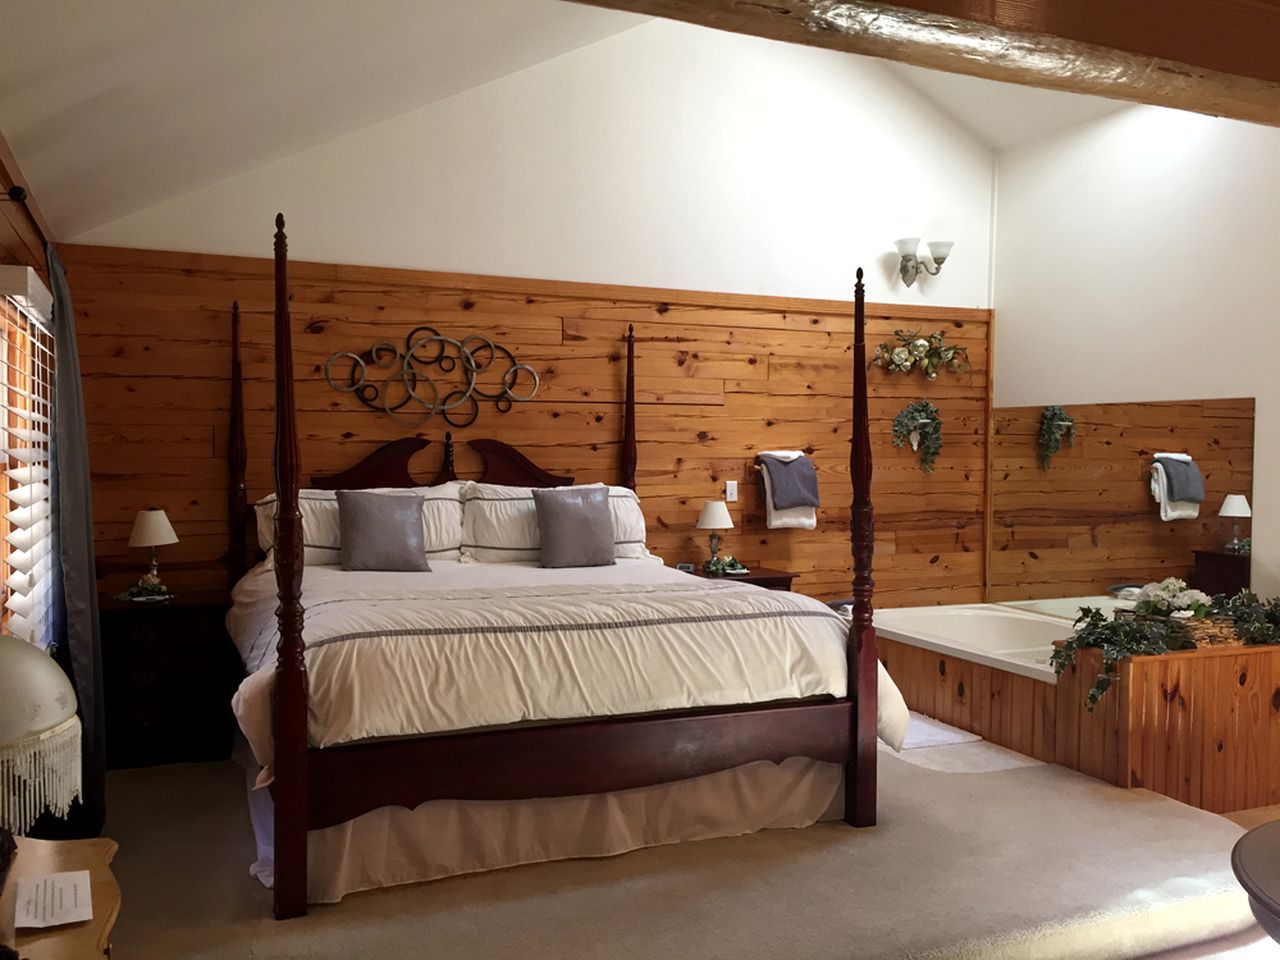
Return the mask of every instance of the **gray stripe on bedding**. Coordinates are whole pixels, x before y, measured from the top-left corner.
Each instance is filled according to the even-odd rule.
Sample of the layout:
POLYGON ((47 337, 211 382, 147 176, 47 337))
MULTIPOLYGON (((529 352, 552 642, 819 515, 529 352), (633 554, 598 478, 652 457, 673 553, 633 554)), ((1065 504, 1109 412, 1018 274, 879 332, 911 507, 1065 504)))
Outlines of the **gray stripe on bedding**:
POLYGON ((688 615, 576 624, 572 623, 501 625, 480 625, 469 627, 429 627, 357 632, 336 635, 307 645, 307 651, 334 644, 357 640, 454 635, 535 634, 564 631, 577 632, 631 629, 642 627, 697 623, 740 622, 752 620, 772 620, 790 618, 817 618, 832 619, 844 626, 844 619, 831 610, 789 610, 707 615, 688 615))

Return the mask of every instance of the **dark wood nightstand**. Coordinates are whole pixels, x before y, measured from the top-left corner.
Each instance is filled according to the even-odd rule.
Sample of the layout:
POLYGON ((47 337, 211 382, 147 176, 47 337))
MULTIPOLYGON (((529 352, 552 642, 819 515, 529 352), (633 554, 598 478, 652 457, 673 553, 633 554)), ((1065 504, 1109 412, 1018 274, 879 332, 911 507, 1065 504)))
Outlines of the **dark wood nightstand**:
POLYGON ((102 634, 107 765, 111 769, 168 763, 227 759, 231 752, 235 723, 229 702, 243 677, 243 665, 223 625, 229 602, 225 595, 192 593, 158 603, 137 603, 100 596, 100 617, 102 634))
POLYGON ((1224 593, 1232 596, 1251 586, 1251 557, 1247 554, 1237 554, 1220 551, 1195 550, 1195 567, 1189 579, 1189 585, 1211 595, 1224 593))
POLYGON ((718 577, 707 577, 700 569, 695 571, 695 575, 712 579, 722 579, 727 581, 742 582, 751 584, 772 590, 790 591, 796 574, 781 570, 749 565, 750 573, 743 575, 729 575, 718 577))

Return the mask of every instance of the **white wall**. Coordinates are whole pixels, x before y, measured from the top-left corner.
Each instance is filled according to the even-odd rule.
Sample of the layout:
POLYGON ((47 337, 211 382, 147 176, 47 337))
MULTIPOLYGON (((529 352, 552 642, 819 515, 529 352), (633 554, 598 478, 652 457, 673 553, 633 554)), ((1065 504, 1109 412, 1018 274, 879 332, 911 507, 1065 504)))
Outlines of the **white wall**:
POLYGON ((1275 244, 1280 234, 1280 130, 1157 108, 1134 107, 1045 141, 999 156, 995 302, 998 325, 994 399, 1001 406, 1248 396, 1257 397, 1254 475, 1254 588, 1265 594, 1280 594, 1280 433, 1272 427, 1280 417, 1280 281, 1275 244))
POLYGON ((273 215, 283 209, 288 219, 292 255, 299 259, 734 292, 848 298, 857 265, 869 270, 868 296, 875 301, 989 306, 993 154, 877 61, 661 21, 655 21, 437 103, 69 238, 75 242, 259 256, 269 255, 273 215), (893 272, 892 241, 915 234, 957 242, 944 274, 904 289, 893 272))

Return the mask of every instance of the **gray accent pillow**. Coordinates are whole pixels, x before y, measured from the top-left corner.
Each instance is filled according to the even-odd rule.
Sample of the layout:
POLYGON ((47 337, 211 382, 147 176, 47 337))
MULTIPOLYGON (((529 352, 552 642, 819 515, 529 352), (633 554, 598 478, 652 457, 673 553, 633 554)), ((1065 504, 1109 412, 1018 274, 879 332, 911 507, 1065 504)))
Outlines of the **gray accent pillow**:
POLYGON ((341 567, 346 570, 387 571, 399 572, 431 571, 425 553, 423 519, 423 496, 415 494, 375 493, 364 491, 337 491, 339 515, 341 567))
POLYGON ((600 485, 580 488, 568 487, 533 490, 540 540, 540 566, 552 568, 602 566, 615 564, 614 534, 607 487, 600 485))

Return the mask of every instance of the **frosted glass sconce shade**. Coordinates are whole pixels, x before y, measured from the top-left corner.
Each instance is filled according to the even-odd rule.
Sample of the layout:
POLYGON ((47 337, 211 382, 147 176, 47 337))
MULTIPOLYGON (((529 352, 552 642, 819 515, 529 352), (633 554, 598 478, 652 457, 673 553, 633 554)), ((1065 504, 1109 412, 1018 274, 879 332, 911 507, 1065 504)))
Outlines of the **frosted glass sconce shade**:
POLYGON ((911 287, 921 272, 937 276, 954 245, 954 241, 930 241, 927 245, 929 249, 929 259, 932 263, 919 257, 917 251, 921 238, 903 238, 895 241, 895 247, 900 258, 899 273, 905 285, 911 287))
POLYGON ((938 267, 942 265, 949 255, 954 244, 954 241, 933 241, 928 244, 931 258, 938 267))

